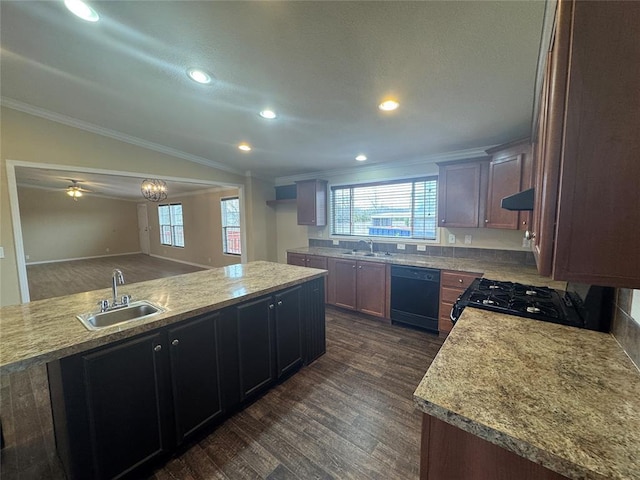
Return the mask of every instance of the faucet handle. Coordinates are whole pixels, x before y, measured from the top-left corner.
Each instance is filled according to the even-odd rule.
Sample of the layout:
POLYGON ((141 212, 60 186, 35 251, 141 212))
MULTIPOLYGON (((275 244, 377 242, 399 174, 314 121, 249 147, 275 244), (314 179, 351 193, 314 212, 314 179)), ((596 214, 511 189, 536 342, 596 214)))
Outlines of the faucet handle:
POLYGON ((105 299, 98 301, 98 304, 100 308, 100 312, 104 312, 108 310, 109 308, 109 300, 105 299))
POLYGON ((130 302, 131 298, 131 295, 123 295, 121 298, 121 305, 124 306, 128 306, 130 302))

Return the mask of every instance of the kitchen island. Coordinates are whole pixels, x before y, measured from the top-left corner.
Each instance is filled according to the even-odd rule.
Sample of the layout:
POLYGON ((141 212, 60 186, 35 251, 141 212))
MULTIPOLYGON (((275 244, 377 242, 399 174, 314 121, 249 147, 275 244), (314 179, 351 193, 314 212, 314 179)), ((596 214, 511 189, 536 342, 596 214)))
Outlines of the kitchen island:
POLYGON ((121 293, 132 295, 134 300, 147 300, 162 307, 164 312, 99 330, 88 330, 74 315, 96 309, 98 300, 111 297, 108 289, 46 300, 1 309, 2 349, 2 375, 46 362, 57 452, 68 479, 119 478, 124 475, 142 475, 144 470, 167 458, 179 448, 255 400, 262 394, 325 352, 324 271, 265 262, 253 262, 120 287, 121 293))
POLYGON ((421 479, 454 478, 513 478, 640 479, 640 373, 613 337, 608 334, 521 318, 467 307, 416 390, 413 399, 424 414, 421 479), (503 450, 514 453, 515 470, 509 473, 507 467, 512 461, 494 450, 503 450), (487 466, 487 457, 496 454, 502 464, 487 466), (530 460, 534 465, 524 467, 515 457, 530 460), (487 452, 481 460, 479 450, 487 452), (486 445, 479 444, 475 439, 482 439, 486 445), (538 465, 548 471, 535 470, 538 465))

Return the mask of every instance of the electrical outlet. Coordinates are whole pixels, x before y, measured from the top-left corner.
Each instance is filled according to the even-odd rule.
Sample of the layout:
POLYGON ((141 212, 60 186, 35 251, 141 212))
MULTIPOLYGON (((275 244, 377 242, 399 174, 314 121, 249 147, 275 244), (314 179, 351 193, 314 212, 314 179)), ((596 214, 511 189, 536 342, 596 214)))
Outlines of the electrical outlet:
POLYGON ((0 247, 0 258, 4 258, 4 248, 2 247, 0 247))
POLYGON ((450 232, 448 239, 448 243, 451 244, 455 244, 456 240, 456 238, 455 234, 451 234, 450 232))
POLYGON ((426 251, 426 245, 417 245, 417 251, 424 251, 422 252, 426 251))
POLYGON ((332 242, 333 245, 335 246, 339 246, 339 240, 335 240, 335 238, 332 242))
POLYGON ((28 260, 30 259, 30 255, 25 255, 25 259, 28 260))
POLYGON ((398 250, 405 250, 405 244, 397 244, 397 246, 396 246, 398 250))
POLYGON ((110 252, 110 248, 106 248, 106 251, 107 253, 110 252))
POLYGON ((464 242, 465 244, 470 245, 472 244, 472 235, 465 235, 464 242))

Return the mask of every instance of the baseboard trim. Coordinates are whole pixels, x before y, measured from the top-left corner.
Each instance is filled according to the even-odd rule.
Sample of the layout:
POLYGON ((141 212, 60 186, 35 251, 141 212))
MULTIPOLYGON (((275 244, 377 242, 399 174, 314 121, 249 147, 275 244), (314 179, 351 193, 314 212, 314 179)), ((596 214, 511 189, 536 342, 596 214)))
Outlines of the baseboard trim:
POLYGON ((180 263, 207 269, 211 269, 216 268, 216 267, 209 265, 199 264, 197 263, 180 260, 168 257, 161 256, 156 254, 149 254, 149 256, 169 261, 180 263))
POLYGON ((134 252, 128 252, 105 255, 90 256, 70 258, 64 259, 51 260, 31 262, 26 263, 27 266, 32 265, 65 262, 79 260, 93 259, 100 258, 105 258, 109 257, 129 255, 139 254, 143 253, 140 251, 136 251, 134 252))

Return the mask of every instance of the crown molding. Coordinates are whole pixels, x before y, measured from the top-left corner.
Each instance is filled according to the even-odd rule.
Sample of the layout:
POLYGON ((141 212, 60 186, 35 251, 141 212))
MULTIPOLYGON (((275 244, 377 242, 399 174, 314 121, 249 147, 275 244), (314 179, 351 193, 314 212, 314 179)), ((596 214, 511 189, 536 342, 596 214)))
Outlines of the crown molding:
POLYGON ((338 176, 356 173, 369 173, 382 172, 386 170, 440 162, 463 160, 488 156, 486 150, 496 145, 489 145, 470 149, 460 150, 424 156, 410 160, 391 163, 383 163, 367 166, 357 166, 341 169, 319 171, 301 175, 286 176, 275 178, 275 185, 285 185, 297 181, 315 179, 325 177, 338 176))
POLYGON ((105 128, 64 115, 46 110, 23 102, 6 97, 0 95, 0 105, 15 110, 79 129, 110 138, 126 143, 203 165, 238 175, 244 175, 243 171, 233 168, 221 163, 202 157, 194 155, 175 149, 151 142, 119 132, 105 128))

